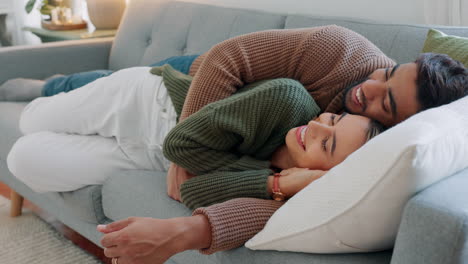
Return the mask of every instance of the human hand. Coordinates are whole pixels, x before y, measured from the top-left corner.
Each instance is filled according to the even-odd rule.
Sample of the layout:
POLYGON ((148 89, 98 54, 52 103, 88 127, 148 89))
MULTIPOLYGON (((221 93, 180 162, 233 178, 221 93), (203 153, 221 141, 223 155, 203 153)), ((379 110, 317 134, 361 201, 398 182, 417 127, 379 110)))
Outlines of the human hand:
POLYGON ((97 230, 105 235, 101 238, 101 244, 105 248, 104 253, 108 258, 118 258, 118 264, 125 264, 135 263, 142 264, 158 264, 163 263, 172 256, 180 252, 190 249, 208 248, 211 243, 211 236, 209 223, 205 216, 201 215, 168 219, 161 219, 138 217, 133 217, 106 225, 98 225, 97 230))
POLYGON ((167 174, 167 180, 166 178, 167 188, 167 192, 169 197, 180 202, 181 201, 180 186, 186 181, 195 176, 188 172, 183 168, 173 163, 171 163, 167 174))
POLYGON ((312 182, 326 174, 329 171, 317 170, 311 170, 307 168, 298 168, 294 167, 294 168, 285 169, 280 172, 279 184, 281 192, 287 197, 285 198, 290 198, 308 185, 312 182))

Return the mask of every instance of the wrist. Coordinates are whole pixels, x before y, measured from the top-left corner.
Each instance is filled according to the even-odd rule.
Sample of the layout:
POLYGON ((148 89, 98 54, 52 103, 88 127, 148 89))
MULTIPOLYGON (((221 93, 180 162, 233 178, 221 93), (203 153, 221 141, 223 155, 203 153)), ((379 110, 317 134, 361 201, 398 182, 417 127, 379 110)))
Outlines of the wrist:
POLYGON ((182 248, 180 252, 187 250, 197 250, 207 248, 209 248, 211 244, 211 226, 206 216, 202 214, 181 218, 183 219, 182 224, 184 228, 183 235, 182 239, 180 240, 182 248))
POLYGON ((273 193, 273 189, 274 183, 273 185, 274 180, 274 176, 272 175, 270 175, 267 180, 267 191, 269 196, 271 197, 273 193))
POLYGON ((285 193, 283 189, 282 177, 279 173, 275 173, 274 175, 268 177, 267 182, 267 188, 269 196, 274 200, 278 201, 282 201, 290 197, 285 194, 285 193))
POLYGON ((280 177, 279 180, 279 185, 281 189, 281 191, 284 195, 286 199, 288 199, 292 197, 295 193, 293 189, 290 187, 292 187, 290 183, 290 177, 280 177))

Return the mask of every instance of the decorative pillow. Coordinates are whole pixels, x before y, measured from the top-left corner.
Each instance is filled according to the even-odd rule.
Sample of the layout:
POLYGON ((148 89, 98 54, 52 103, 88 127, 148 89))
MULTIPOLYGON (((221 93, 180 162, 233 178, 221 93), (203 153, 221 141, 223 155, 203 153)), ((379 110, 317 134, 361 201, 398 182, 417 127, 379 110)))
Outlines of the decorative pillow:
POLYGON ((446 54, 462 63, 468 68, 468 38, 466 38, 455 36, 447 35, 439 31, 434 29, 430 29, 427 35, 422 52, 430 52, 446 54))
POLYGON ((377 251, 391 248, 394 243, 404 206, 413 195, 432 184, 459 171, 468 166, 468 96, 450 104, 424 111, 416 115, 376 137, 322 177, 309 185, 293 197, 274 214, 261 232, 247 242, 246 246, 251 249, 274 250, 319 253, 340 253, 377 251))

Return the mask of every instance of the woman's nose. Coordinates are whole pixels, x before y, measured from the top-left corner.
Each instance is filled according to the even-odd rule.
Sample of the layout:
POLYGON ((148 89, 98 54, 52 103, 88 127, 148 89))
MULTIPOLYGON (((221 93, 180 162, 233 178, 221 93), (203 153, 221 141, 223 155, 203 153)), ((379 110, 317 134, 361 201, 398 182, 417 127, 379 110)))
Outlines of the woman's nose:
POLYGON ((331 134, 331 130, 332 128, 326 124, 315 121, 310 121, 308 124, 308 129, 312 130, 311 131, 310 135, 314 136, 312 137, 318 136, 322 136, 326 135, 331 134))
POLYGON ((324 123, 325 121, 326 120, 327 120, 328 115, 332 115, 329 113, 323 113, 321 114, 309 122, 315 121, 320 123, 324 123))

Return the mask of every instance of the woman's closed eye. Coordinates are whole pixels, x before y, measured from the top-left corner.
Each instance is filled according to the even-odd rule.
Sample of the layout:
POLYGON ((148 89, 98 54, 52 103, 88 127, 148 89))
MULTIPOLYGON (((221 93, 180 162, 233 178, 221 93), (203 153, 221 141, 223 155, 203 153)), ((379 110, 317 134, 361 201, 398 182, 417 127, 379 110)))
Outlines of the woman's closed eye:
MULTIPOLYGON (((321 141, 322 148, 324 152, 327 152, 327 145, 329 138, 328 136, 321 141)), ((336 117, 337 115, 336 114, 332 114, 331 116, 330 114, 330 119, 329 126, 334 126, 336 123, 336 117)))
POLYGON ((336 114, 332 114, 330 117, 330 126, 334 126, 335 124, 335 122, 336 114))
POLYGON ((327 152, 327 143, 329 139, 329 137, 326 137, 326 138, 322 140, 322 148, 324 152, 327 152))

